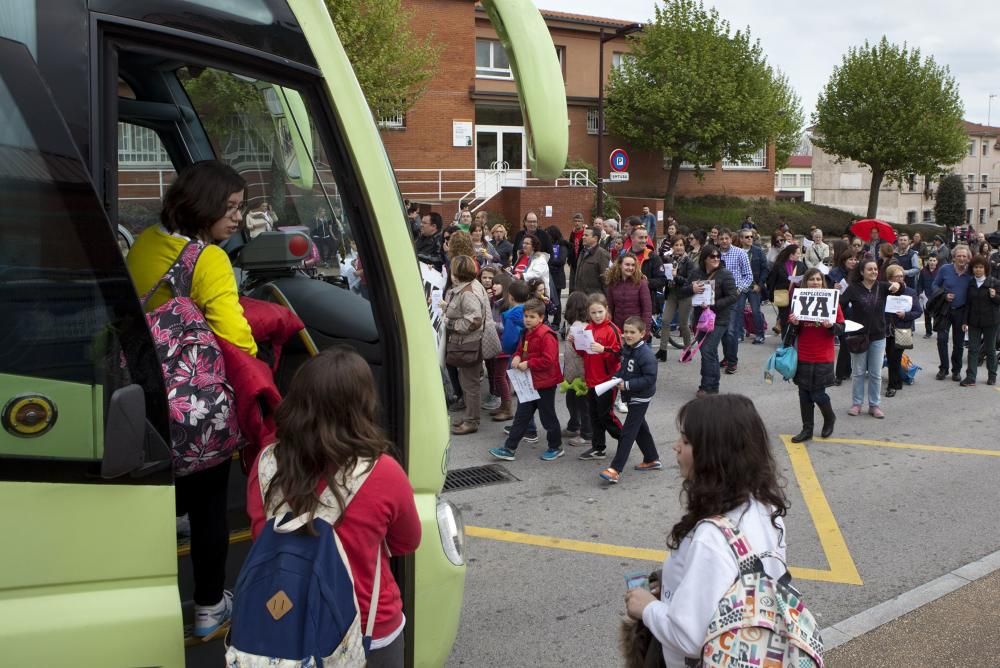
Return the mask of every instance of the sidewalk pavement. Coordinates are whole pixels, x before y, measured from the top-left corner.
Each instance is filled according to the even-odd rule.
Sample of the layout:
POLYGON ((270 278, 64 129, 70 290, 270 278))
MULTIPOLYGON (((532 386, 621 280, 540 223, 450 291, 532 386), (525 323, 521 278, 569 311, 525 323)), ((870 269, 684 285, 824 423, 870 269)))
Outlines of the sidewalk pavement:
POLYGON ((997 570, 917 608, 885 624, 835 647, 823 654, 827 668, 896 668, 900 666, 946 668, 986 668, 1000 666, 1000 654, 994 641, 1000 624, 1000 570, 997 570))

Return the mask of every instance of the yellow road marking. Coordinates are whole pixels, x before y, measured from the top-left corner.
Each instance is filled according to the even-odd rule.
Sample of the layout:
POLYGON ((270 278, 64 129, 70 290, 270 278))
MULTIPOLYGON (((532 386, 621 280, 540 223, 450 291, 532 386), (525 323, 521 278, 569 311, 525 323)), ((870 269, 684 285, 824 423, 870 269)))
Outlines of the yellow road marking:
POLYGON ((804 501, 812 519, 822 548, 830 568, 825 573, 835 579, 825 580, 858 585, 863 584, 845 540, 820 484, 807 450, 802 444, 792 442, 790 436, 782 435, 781 438, 787 450, 794 475, 799 485, 804 501))
POLYGON ((663 562, 668 554, 665 550, 631 547, 561 538, 473 526, 465 526, 466 535, 474 537, 521 544, 586 553, 658 562, 663 562))
POLYGON ((835 437, 831 439, 814 439, 818 443, 840 443, 852 445, 859 445, 900 449, 959 454, 979 455, 995 457, 1000 457, 1000 450, 993 450, 955 447, 905 443, 877 440, 855 439, 839 438, 835 437))

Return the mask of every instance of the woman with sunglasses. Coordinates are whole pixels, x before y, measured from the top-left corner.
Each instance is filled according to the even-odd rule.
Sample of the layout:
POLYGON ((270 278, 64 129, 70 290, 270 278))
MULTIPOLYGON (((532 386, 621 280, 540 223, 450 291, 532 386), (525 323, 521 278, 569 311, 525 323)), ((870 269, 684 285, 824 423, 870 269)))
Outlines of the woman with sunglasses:
POLYGON ((709 394, 718 394, 720 381, 719 346, 723 334, 727 328, 733 307, 739 295, 733 275, 724 267, 719 249, 715 245, 707 244, 701 250, 697 268, 691 273, 690 280, 680 291, 679 295, 682 299, 705 293, 709 282, 713 283, 714 301, 710 306, 696 306, 692 314, 692 322, 698 322, 704 308, 711 308, 715 313, 715 326, 702 343, 700 350, 701 356, 701 380, 697 393, 699 397, 709 394))

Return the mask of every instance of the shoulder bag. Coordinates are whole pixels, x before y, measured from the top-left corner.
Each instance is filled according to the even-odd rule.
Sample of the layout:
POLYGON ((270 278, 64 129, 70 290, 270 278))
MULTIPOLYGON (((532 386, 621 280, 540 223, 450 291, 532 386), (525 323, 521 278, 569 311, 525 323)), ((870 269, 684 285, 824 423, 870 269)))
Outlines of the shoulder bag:
POLYGON ((913 338, 913 332, 912 328, 906 328, 896 327, 894 330, 894 343, 895 347, 904 350, 912 349, 914 347, 913 338))
MULTIPOLYGON (((848 350, 852 353, 858 354, 866 352, 870 346, 870 337, 868 328, 866 327, 859 331, 845 336, 844 341, 847 346, 848 350)), ((876 282, 874 303, 876 309, 878 305, 878 292, 879 288, 876 282)), ((912 343, 912 331, 911 333, 911 345, 912 343)))
MULTIPOLYGON (((790 303, 790 292, 791 286, 787 289, 775 289, 772 296, 772 303, 776 306, 780 308, 788 307, 790 303)), ((791 276, 794 277, 797 271, 797 263, 793 268, 791 276)))
MULTIPOLYGON (((456 340, 461 335, 451 332, 446 343, 446 350, 445 361, 447 365, 459 368, 473 367, 483 361, 482 338, 467 338, 460 341, 456 340)), ((471 291, 471 286, 467 286, 462 292, 471 291)))

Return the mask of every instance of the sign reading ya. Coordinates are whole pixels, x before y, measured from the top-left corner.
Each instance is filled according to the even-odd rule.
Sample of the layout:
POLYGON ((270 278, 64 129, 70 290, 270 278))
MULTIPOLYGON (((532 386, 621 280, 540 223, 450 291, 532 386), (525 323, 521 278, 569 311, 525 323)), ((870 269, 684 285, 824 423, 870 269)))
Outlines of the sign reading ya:
POLYGON ((835 321, 840 293, 835 289, 803 288, 796 288, 793 294, 793 299, 791 304, 793 313, 799 320, 817 322, 835 321))

